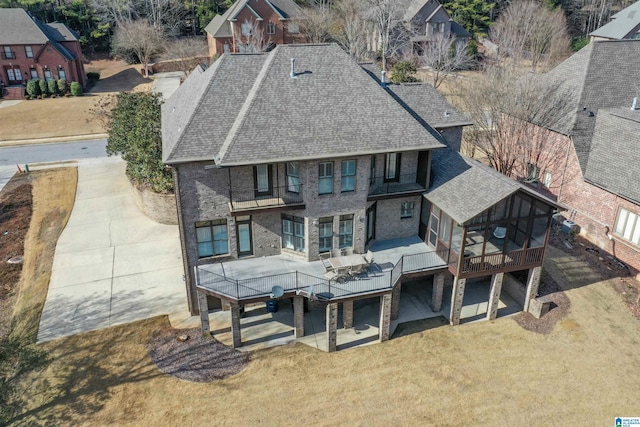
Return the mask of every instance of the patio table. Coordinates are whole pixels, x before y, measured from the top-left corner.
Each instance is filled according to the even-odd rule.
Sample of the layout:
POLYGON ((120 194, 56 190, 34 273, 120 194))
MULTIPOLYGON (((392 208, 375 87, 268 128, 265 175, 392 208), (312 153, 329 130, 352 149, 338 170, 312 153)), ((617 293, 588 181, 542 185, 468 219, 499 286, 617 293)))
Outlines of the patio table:
POLYGON ((334 269, 334 270, 339 271, 356 267, 361 267, 368 264, 367 263, 363 256, 359 254, 353 254, 351 255, 347 255, 336 257, 332 257, 328 259, 330 263, 334 269))

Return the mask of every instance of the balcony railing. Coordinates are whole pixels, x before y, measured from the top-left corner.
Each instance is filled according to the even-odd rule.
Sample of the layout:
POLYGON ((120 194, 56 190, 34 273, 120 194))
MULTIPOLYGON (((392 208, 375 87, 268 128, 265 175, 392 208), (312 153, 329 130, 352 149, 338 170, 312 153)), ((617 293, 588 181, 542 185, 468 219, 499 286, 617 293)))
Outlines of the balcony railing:
POLYGON ((15 52, 11 51, 2 51, 2 59, 16 59, 16 57, 15 52))
POLYGON ((230 190, 230 207, 233 212, 248 210, 254 210, 267 208, 302 205, 304 204, 303 193, 303 186, 300 184, 294 187, 298 192, 288 191, 293 188, 289 186, 275 187, 267 194, 260 193, 255 189, 238 191, 230 190))
POLYGON ((235 300, 239 302, 270 297, 273 287, 277 285, 282 287, 285 293, 291 294, 301 292, 307 295, 312 293, 318 299, 328 301, 341 299, 391 290, 405 274, 438 270, 446 267, 446 251, 431 251, 431 252, 403 255, 391 270, 382 271, 375 263, 368 270, 356 276, 339 279, 327 279, 298 271, 244 279, 235 279, 200 268, 196 267, 197 287, 203 290, 212 292, 221 297, 235 300))
POLYGON ((480 273, 489 273, 495 271, 513 270, 515 269, 539 265, 542 263, 545 247, 532 248, 501 253, 480 255, 478 256, 466 257, 463 261, 462 274, 468 275, 480 273))
POLYGON ((418 191, 424 191, 425 189, 424 183, 417 183, 417 174, 404 174, 406 175, 401 175, 395 180, 389 180, 382 177, 376 177, 370 180, 369 193, 370 196, 385 195, 395 193, 401 193, 418 191))

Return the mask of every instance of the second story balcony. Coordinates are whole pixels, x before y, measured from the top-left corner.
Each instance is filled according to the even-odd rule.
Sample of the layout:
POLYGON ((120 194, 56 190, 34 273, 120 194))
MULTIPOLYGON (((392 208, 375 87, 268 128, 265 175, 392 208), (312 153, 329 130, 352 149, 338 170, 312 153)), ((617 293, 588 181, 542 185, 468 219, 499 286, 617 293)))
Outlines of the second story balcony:
POLYGON ((370 180, 369 191, 369 197, 371 198, 380 197, 392 194, 421 193, 426 190, 424 183, 419 183, 417 174, 404 174, 391 179, 387 179, 383 177, 375 177, 370 180))
POLYGON ((298 184, 293 188, 290 186, 285 186, 275 187, 265 190, 256 189, 235 191, 230 189, 230 211, 234 213, 284 207, 289 208, 295 207, 304 209, 303 188, 302 184, 298 184))

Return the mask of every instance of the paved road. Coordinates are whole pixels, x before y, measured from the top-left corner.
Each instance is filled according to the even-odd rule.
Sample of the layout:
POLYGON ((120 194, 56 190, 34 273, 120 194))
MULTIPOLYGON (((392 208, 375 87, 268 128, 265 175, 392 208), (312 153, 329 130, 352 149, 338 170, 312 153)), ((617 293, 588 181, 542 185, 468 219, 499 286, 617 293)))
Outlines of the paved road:
POLYGON ((106 139, 98 139, 63 143, 41 144, 35 144, 20 146, 0 147, 0 191, 12 177, 17 170, 16 164, 23 168, 27 164, 56 161, 75 160, 90 158, 105 157, 106 153, 105 148, 107 143, 106 139))

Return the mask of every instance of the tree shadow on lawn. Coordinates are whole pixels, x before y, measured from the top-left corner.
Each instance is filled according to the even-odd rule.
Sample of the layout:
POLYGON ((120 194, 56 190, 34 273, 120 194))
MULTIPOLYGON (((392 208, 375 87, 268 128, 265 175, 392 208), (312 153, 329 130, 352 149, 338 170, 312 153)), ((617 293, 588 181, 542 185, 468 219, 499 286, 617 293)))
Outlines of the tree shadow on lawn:
POLYGON ((126 91, 130 91, 139 85, 151 82, 149 78, 144 78, 136 68, 128 68, 109 77, 99 80, 89 92, 90 93, 104 93, 126 91))

